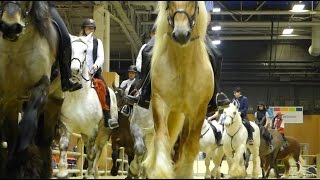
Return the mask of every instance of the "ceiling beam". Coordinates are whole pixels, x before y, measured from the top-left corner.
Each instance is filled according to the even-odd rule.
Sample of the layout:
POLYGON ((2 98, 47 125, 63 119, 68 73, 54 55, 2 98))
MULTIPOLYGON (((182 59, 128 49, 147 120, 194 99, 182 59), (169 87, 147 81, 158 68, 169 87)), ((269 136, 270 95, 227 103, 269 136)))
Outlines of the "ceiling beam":
POLYGON ((121 3, 118 1, 111 1, 111 2, 117 13, 122 21, 124 26, 125 26, 129 33, 132 37, 133 41, 133 43, 131 42, 133 46, 133 48, 135 55, 137 55, 141 46, 142 46, 142 43, 134 27, 130 21, 131 20, 127 17, 126 13, 122 7, 121 3))
MULTIPOLYGON (((260 11, 252 10, 243 10, 241 11, 237 10, 234 10, 230 11, 226 11, 214 12, 210 12, 210 14, 215 15, 271 15, 269 16, 278 15, 316 15, 320 15, 320 11, 313 11, 297 12, 293 12, 289 10, 258 10, 260 11)), ((139 14, 157 14, 159 13, 155 11, 143 10, 136 10, 136 13, 139 14)))
MULTIPOLYGON (((210 36, 211 39, 228 40, 244 40, 246 41, 251 40, 271 40, 271 36, 221 36, 217 38, 213 36, 210 36)), ((278 35, 280 36, 273 36, 273 40, 284 40, 301 39, 311 39, 311 36, 284 36, 278 35)))
MULTIPOLYGON (((256 21, 252 22, 232 22, 224 21, 218 22, 216 23, 223 27, 262 27, 271 27, 271 22, 267 21, 263 22, 256 21)), ((276 27, 286 27, 290 25, 291 27, 295 26, 306 27, 315 26, 319 26, 320 24, 319 22, 275 22, 274 25, 276 27)), ((141 22, 141 25, 153 25, 154 23, 154 21, 144 21, 146 22, 141 22)))

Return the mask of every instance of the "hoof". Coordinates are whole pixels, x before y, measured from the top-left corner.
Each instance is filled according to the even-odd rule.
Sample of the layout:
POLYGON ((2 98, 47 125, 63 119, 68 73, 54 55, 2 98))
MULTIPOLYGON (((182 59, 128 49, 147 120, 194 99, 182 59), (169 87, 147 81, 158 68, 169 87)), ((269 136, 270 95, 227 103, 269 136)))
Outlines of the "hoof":
POLYGON ((65 171, 59 171, 56 175, 57 178, 60 179, 67 179, 69 175, 67 170, 65 171))

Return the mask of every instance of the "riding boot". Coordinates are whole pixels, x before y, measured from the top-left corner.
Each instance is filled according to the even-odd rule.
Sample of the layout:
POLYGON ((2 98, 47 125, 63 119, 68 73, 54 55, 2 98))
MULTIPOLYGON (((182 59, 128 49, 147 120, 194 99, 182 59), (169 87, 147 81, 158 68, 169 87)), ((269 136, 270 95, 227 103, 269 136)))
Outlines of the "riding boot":
POLYGON ((220 146, 222 145, 222 140, 221 142, 222 138, 222 132, 218 131, 220 132, 217 132, 215 133, 216 143, 219 147, 220 146))
POLYGON ((253 145, 254 141, 253 142, 253 137, 252 132, 253 134, 252 128, 250 124, 247 120, 243 120, 243 123, 246 128, 248 132, 248 141, 249 145, 253 145))
POLYGON ((59 38, 60 39, 58 49, 58 58, 60 70, 61 80, 62 91, 74 91, 82 88, 82 84, 79 83, 81 82, 75 82, 71 81, 72 74, 71 73, 71 55, 72 51, 71 46, 71 41, 68 30, 59 14, 58 13, 55 7, 51 3, 50 8, 50 10, 51 16, 53 20, 53 23, 56 27, 60 35, 59 38))
POLYGON ((118 121, 115 119, 111 118, 110 114, 110 110, 103 110, 104 118, 105 121, 104 122, 105 127, 112 129, 118 128, 119 126, 118 121))
POLYGON ((272 135, 270 133, 266 132, 264 132, 263 136, 266 141, 268 145, 270 150, 274 149, 273 148, 272 141, 272 135))

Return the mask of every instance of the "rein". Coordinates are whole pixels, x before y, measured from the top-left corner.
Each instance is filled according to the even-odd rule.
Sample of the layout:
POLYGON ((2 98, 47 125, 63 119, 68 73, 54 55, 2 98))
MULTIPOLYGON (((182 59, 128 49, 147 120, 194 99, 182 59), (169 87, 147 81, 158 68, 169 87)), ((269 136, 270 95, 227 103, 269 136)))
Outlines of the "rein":
MULTIPOLYGON (((242 125, 240 125, 240 126, 236 132, 232 135, 229 134, 226 128, 226 132, 227 134, 231 139, 231 145, 233 157, 234 157, 235 150, 234 149, 232 143, 232 141, 234 137, 239 131, 242 127, 242 125)), ((234 122, 235 115, 233 118, 231 115, 226 115, 229 116, 232 120, 232 121, 230 125, 231 126, 234 122)))

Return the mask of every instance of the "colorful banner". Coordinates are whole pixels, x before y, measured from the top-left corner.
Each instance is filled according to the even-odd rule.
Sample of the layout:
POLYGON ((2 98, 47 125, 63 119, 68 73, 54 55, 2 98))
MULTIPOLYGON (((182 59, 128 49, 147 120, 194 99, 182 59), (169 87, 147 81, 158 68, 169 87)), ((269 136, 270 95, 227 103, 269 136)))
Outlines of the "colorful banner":
POLYGON ((283 115, 284 113, 283 118, 285 123, 303 123, 303 107, 301 106, 294 107, 290 107, 270 106, 269 108, 273 115, 273 116, 277 115, 275 114, 280 111, 283 115))

